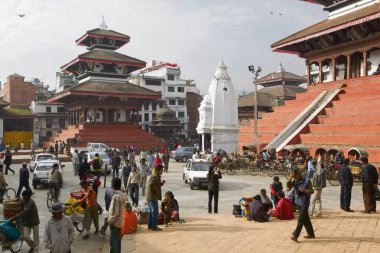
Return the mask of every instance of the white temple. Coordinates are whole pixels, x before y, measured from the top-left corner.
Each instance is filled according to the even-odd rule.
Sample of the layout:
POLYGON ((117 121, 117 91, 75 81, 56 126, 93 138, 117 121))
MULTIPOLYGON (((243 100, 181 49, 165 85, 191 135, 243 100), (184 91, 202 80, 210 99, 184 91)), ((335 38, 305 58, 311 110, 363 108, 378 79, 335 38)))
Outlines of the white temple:
POLYGON ((199 108, 198 108, 200 116, 197 128, 197 133, 201 135, 201 143, 200 147, 202 151, 209 149, 213 152, 222 149, 229 153, 237 151, 239 127, 238 122, 238 108, 237 97, 226 67, 223 61, 220 61, 207 93, 204 97, 199 108))

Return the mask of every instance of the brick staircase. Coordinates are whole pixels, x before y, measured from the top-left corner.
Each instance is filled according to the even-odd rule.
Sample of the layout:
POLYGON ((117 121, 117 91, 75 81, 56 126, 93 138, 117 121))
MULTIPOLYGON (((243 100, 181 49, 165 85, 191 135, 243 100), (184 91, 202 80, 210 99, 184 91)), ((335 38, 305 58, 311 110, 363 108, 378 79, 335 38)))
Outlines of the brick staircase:
MULTIPOLYGON (((366 149, 369 154, 369 161, 376 163, 380 163, 380 111, 377 109, 380 105, 380 76, 364 77, 320 84, 308 87, 308 93, 297 94, 296 100, 287 101, 284 107, 276 107, 273 113, 265 113, 258 123, 259 139, 259 145, 261 149, 288 125, 291 121, 319 95, 321 91, 341 87, 342 90, 332 102, 328 104, 316 118, 301 131, 301 133, 291 140, 289 144, 303 144, 309 147, 312 155, 315 153, 316 149, 323 146, 328 149, 329 147, 338 146, 347 154, 349 148, 354 147, 360 147, 366 149)), ((248 125, 240 127, 239 148, 244 145, 250 145, 253 141, 253 119, 248 125)))
POLYGON ((65 129, 61 131, 61 133, 56 136, 50 138, 48 142, 44 142, 44 147, 49 147, 50 145, 54 145, 54 142, 60 140, 65 140, 65 141, 69 138, 77 138, 80 136, 81 143, 72 145, 79 146, 86 146, 88 142, 104 143, 110 147, 115 148, 122 148, 128 145, 134 145, 137 149, 144 148, 152 149, 162 145, 158 137, 154 136, 147 132, 142 130, 136 125, 85 125, 79 125, 77 129, 72 125, 65 129))

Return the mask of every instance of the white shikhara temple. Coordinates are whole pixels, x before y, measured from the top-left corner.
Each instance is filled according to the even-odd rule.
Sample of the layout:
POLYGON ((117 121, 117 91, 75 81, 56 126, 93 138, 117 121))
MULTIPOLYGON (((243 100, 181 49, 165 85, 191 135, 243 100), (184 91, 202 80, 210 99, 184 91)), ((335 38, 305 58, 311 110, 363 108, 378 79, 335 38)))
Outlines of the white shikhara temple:
POLYGON ((199 108, 198 108, 200 116, 197 128, 197 132, 201 137, 200 149, 203 151, 209 149, 213 152, 222 149, 229 153, 238 151, 237 150, 239 128, 238 121, 238 108, 237 97, 226 67, 223 61, 220 61, 207 93, 204 97, 199 108))

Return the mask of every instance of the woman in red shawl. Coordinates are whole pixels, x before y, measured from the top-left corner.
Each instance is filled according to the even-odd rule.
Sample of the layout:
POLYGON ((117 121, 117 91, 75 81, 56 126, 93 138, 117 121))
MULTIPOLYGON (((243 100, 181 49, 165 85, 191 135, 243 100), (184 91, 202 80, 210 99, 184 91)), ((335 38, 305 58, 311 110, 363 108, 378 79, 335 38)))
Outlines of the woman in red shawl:
POLYGON ((293 208, 291 200, 287 199, 282 191, 278 195, 279 199, 280 198, 277 204, 275 212, 275 217, 276 217, 281 220, 289 220, 294 219, 293 208))

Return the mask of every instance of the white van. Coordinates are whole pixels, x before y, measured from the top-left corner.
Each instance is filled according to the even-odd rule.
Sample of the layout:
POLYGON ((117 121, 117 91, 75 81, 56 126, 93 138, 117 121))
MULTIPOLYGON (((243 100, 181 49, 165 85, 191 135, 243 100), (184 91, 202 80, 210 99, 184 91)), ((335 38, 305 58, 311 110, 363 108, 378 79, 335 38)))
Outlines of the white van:
POLYGON ((108 149, 110 148, 105 144, 103 143, 88 143, 87 148, 89 152, 104 152, 108 149))

